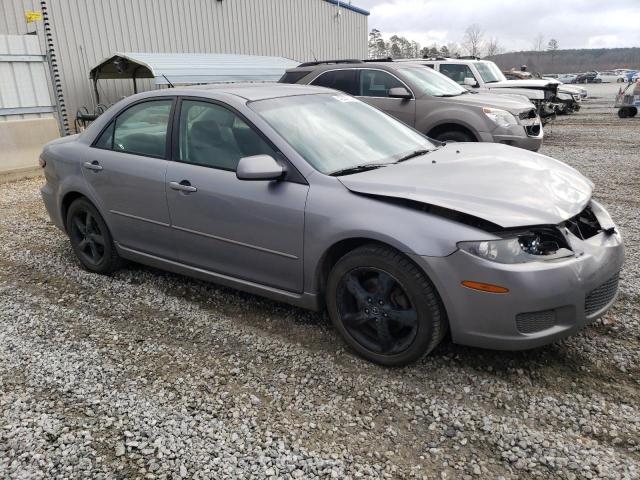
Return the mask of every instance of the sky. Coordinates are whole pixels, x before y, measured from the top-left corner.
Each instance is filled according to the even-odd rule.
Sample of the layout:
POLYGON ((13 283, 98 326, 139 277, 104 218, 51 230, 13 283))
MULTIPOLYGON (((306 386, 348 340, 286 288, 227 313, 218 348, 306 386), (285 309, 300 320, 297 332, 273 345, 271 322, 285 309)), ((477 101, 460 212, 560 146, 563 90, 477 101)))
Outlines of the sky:
POLYGON ((550 38, 558 39, 560 48, 589 48, 640 47, 640 0, 437 0, 351 0, 354 5, 370 11, 369 29, 376 28, 382 32, 385 38, 395 34, 417 41, 423 46, 429 46, 434 42, 440 45, 452 42, 462 42, 465 29, 473 23, 480 25, 487 37, 496 37, 501 47, 508 51, 531 50, 536 37, 541 33, 547 43, 550 38))

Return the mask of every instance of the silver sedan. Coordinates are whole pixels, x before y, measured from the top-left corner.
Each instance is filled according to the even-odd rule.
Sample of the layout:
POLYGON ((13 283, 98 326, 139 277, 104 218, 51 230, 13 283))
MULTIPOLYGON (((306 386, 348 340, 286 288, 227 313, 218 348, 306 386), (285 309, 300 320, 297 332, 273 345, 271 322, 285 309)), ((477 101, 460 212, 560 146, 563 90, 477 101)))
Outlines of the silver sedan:
POLYGON ((502 145, 477 143, 436 146, 415 130, 348 95, 320 87, 254 84, 157 91, 135 95, 117 103, 81 134, 53 141, 44 148, 40 161, 47 179, 41 193, 52 221, 66 233, 83 268, 106 275, 121 266, 123 258, 222 284, 310 309, 327 309, 336 328, 355 351, 372 361, 391 366, 412 362, 433 350, 449 330, 455 343, 500 349, 521 349, 539 346, 567 336, 604 313, 614 301, 624 255, 621 237, 606 210, 592 199, 592 183, 569 166, 542 155, 502 145))

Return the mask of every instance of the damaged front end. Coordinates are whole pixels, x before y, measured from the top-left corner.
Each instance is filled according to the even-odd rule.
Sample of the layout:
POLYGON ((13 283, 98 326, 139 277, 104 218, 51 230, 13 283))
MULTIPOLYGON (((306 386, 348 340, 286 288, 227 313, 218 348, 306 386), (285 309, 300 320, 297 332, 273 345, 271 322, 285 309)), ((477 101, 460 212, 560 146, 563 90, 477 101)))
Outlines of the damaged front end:
POLYGON ((537 226, 521 229, 513 229, 493 231, 500 238, 495 240, 464 242, 458 242, 458 248, 477 257, 499 263, 508 264, 524 263, 534 261, 553 261, 581 255, 580 244, 599 234, 611 235, 617 232, 608 215, 599 205, 592 201, 578 214, 556 226, 537 226))
POLYGON ((556 96, 557 103, 556 108, 556 112, 561 115, 568 114, 579 111, 580 107, 581 100, 581 96, 576 93, 563 92, 559 91, 556 96))

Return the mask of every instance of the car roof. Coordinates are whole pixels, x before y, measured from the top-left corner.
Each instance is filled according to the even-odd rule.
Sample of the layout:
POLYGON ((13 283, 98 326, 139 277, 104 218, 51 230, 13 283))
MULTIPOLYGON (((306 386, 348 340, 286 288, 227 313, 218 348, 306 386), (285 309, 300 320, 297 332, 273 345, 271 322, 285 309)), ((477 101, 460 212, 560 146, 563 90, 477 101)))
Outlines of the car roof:
POLYGON ((192 94, 197 91, 204 93, 221 93, 228 94, 243 98, 248 101, 254 101, 275 98, 293 96, 326 93, 335 93, 333 90, 323 87, 303 85, 278 83, 268 83, 240 83, 218 84, 200 85, 189 87, 183 89, 188 94, 192 94))
POLYGON ((320 71, 352 69, 369 69, 374 68, 386 70, 397 70, 408 66, 425 67, 418 60, 407 62, 399 62, 383 61, 385 60, 377 62, 375 61, 369 61, 358 63, 349 62, 351 63, 337 63, 331 62, 325 63, 321 63, 317 65, 308 65, 287 69, 287 72, 313 72, 320 71))

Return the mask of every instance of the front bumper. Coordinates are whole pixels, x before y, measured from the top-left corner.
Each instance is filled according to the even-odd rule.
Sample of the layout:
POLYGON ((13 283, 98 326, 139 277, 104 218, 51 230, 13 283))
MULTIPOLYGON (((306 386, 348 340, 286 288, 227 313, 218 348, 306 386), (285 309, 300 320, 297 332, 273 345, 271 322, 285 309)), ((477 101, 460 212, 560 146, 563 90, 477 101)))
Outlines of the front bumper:
POLYGON ((466 345, 503 350, 529 349, 551 343, 574 333, 606 312, 616 299, 617 277, 624 261, 624 248, 619 233, 608 234, 603 232, 587 240, 575 239, 572 243, 576 256, 564 260, 515 264, 500 264, 479 258, 459 250, 447 257, 413 257, 429 275, 441 296, 448 316, 453 342, 466 345), (486 293, 464 287, 460 283, 466 280, 482 282, 507 287, 510 291, 505 294, 486 293))
POLYGON ((480 133, 481 140, 487 142, 501 143, 521 148, 532 151, 538 151, 542 145, 544 137, 543 129, 538 119, 537 129, 533 124, 521 125, 523 124, 514 125, 508 128, 500 127, 491 132, 480 133))

